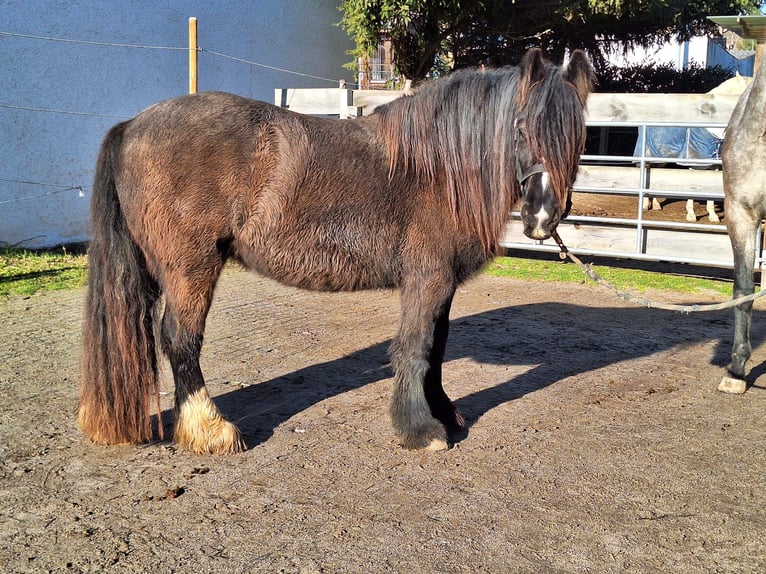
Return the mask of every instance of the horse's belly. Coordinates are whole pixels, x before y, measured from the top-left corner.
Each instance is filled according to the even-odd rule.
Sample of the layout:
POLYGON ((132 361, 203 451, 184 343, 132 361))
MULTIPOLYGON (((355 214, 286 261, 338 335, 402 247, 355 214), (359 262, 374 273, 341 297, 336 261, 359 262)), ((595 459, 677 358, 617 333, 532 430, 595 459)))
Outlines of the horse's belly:
POLYGON ((355 230, 345 227, 307 228, 284 226, 261 236, 258 240, 248 244, 236 244, 236 250, 239 257, 248 268, 287 284, 305 289, 333 291, 398 287, 400 271, 394 243, 386 232, 377 232, 373 229, 355 230))

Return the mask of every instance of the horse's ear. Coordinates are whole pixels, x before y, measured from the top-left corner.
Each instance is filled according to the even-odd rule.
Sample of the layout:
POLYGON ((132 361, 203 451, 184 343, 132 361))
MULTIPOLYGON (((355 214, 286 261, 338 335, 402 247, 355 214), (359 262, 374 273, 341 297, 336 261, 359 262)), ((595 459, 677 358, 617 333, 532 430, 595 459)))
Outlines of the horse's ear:
POLYGON ((588 58, 584 51, 578 49, 573 52, 569 61, 563 71, 563 78, 574 87, 582 105, 584 106, 588 95, 593 89, 595 82, 595 74, 588 58))
POLYGON ((530 48, 523 57, 520 63, 521 77, 521 84, 525 90, 529 88, 536 83, 544 79, 546 72, 542 52, 539 48, 530 48))
POLYGON ((530 91, 535 84, 545 79, 546 72, 541 50, 537 48, 533 48, 528 50, 522 59, 519 66, 520 74, 518 93, 518 102, 520 107, 525 106, 530 91))

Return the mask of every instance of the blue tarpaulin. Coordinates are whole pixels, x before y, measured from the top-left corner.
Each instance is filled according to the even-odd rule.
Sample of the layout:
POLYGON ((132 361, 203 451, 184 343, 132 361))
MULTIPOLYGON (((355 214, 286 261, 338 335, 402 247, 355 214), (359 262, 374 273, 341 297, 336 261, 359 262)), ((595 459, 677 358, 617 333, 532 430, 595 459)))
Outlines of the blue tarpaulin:
MULTIPOLYGON (((689 128, 683 127, 646 127, 646 156, 677 159, 702 159, 711 158, 720 159, 720 150, 723 140, 717 137, 706 128, 696 127, 689 128)), ((641 149, 641 139, 640 134, 634 152, 634 156, 642 156, 641 149)))

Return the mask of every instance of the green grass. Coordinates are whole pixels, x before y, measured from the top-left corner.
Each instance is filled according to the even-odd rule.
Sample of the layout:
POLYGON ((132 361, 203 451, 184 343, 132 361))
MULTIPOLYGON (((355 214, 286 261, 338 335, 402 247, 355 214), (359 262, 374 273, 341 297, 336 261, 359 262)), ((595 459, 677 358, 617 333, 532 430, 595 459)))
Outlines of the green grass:
MULTIPOLYGON (((30 296, 44 291, 77 288, 86 284, 87 260, 84 254, 68 252, 65 248, 47 251, 38 251, 0 248, 0 300, 13 296, 30 296)), ((597 265, 593 268, 605 279, 621 290, 627 289, 641 293, 652 289, 669 290, 688 293, 703 292, 714 292, 726 297, 731 297, 731 281, 720 279, 692 277, 684 275, 597 265)), ((580 268, 571 262, 563 263, 556 260, 530 259, 515 257, 499 257, 486 266, 484 272, 492 275, 539 281, 575 282, 580 283, 590 282, 580 268)))
POLYGON ((37 251, 7 248, 0 248, 0 299, 6 299, 12 296, 30 296, 42 291, 69 289, 83 286, 86 281, 86 255, 68 252, 65 248, 47 251, 37 251))
MULTIPOLYGON (((611 283, 619 290, 633 290, 640 293, 649 290, 669 290, 686 293, 713 292, 731 298, 732 288, 731 281, 722 279, 693 277, 680 274, 664 273, 635 269, 594 265, 593 268, 602 278, 611 283)), ((505 257, 498 257, 486 266, 484 272, 491 275, 538 281, 593 283, 579 266, 568 261, 530 259, 505 257)))

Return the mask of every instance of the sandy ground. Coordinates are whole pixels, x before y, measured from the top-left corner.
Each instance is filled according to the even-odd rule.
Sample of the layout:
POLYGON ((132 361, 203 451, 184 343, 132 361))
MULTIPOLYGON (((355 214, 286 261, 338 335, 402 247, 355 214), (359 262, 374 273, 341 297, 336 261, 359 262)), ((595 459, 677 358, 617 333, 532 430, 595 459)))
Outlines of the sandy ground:
MULTIPOLYGON (((761 306, 754 316, 754 385, 742 396, 725 395, 715 391, 731 348, 731 312, 685 315, 628 306, 600 288, 575 284, 538 283, 481 276, 461 288, 455 300, 444 384, 466 417, 468 428, 449 451, 435 453, 403 451, 394 440, 387 413, 392 380, 385 355, 399 315, 397 293, 318 294, 289 289, 232 268, 224 274, 209 321, 202 367, 222 412, 241 426, 250 449, 237 456, 198 456, 179 450, 171 441, 143 446, 98 447, 87 442, 74 425, 84 291, 58 292, 0 303, 0 461, 0 569, 4 572, 349 572, 497 573, 502 572, 766 572, 766 393, 764 389, 766 318, 761 306)), ((166 377, 164 407, 172 405, 172 383, 166 377)), ((705 303, 712 298, 704 294, 684 300, 705 303)), ((653 293, 666 300, 679 301, 678 294, 653 293)))
MULTIPOLYGON (((588 193, 573 193, 572 215, 626 218, 636 218, 638 206, 637 198, 633 196, 603 195, 588 193)), ((642 218, 649 221, 665 221, 686 222, 686 200, 658 198, 661 209, 650 209, 643 211, 642 218)), ((693 207, 698 223, 710 223, 706 209, 706 201, 694 201, 693 207)), ((725 215, 722 202, 714 202, 714 208, 720 220, 716 223, 723 225, 725 215)))

